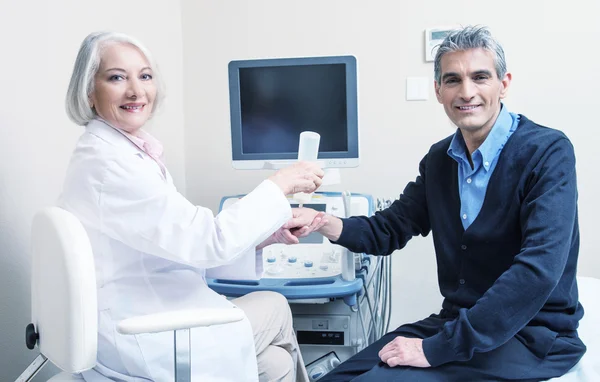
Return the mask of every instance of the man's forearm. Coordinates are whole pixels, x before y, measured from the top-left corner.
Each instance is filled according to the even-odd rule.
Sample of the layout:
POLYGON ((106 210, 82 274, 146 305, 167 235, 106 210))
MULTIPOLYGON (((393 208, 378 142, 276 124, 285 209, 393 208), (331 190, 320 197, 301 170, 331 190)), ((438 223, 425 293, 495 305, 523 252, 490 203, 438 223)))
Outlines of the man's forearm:
POLYGON ((337 241, 341 234, 343 227, 342 220, 332 215, 326 214, 326 218, 329 222, 319 229, 318 232, 332 241, 337 241))

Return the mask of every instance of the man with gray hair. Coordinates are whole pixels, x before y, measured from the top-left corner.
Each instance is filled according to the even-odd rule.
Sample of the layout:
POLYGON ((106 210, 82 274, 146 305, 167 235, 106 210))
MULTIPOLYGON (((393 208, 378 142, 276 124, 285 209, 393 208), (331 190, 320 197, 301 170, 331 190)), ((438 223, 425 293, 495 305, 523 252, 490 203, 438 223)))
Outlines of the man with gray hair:
POLYGON ((449 118, 458 128, 455 134, 433 145, 420 163, 419 175, 390 207, 370 217, 328 218, 328 223, 317 231, 354 252, 387 255, 404 247, 412 236, 433 234, 437 260, 439 288, 444 298, 441 311, 415 323, 402 325, 333 370, 321 381, 538 381, 563 375, 578 362, 587 349, 577 335, 578 323, 584 313, 578 298, 576 274, 579 244, 575 158, 572 144, 562 132, 538 125, 522 115, 510 113, 501 101, 506 96, 512 77, 507 70, 503 49, 485 27, 467 27, 448 34, 435 57, 435 94, 449 118))

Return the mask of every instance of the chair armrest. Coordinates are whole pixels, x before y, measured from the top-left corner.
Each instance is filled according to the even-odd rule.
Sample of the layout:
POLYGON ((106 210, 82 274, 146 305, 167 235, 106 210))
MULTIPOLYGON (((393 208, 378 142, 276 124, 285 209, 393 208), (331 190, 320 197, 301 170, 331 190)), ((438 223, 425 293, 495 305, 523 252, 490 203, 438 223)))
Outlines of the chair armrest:
POLYGON ((238 308, 231 308, 229 309, 199 309, 179 310, 153 314, 133 317, 118 322, 117 327, 117 331, 122 334, 129 334, 154 333, 170 331, 230 323, 242 320, 245 316, 242 310, 238 308))

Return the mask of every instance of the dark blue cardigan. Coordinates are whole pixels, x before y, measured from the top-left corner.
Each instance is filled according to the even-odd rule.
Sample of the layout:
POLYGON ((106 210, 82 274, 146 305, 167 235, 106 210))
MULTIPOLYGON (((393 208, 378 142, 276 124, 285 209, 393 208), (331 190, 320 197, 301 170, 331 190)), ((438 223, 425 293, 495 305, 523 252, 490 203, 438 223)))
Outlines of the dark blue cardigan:
POLYGON ((543 357, 552 346, 557 334, 577 338, 578 322, 583 315, 583 308, 578 302, 576 271, 579 243, 575 158, 572 145, 563 132, 540 126, 521 115, 520 124, 503 149, 489 183, 482 208, 474 223, 464 230, 460 218, 460 201, 458 189, 457 163, 446 154, 452 136, 434 144, 421 162, 417 179, 407 185, 402 195, 389 208, 370 217, 354 217, 343 220, 343 231, 337 243, 354 251, 386 256, 405 245, 415 235, 426 236, 432 230, 437 260, 439 288, 444 298, 442 314, 454 318, 441 327, 439 333, 422 341, 425 354, 432 367, 453 361, 470 360, 474 352, 486 352, 496 348, 518 335, 535 354, 543 357))

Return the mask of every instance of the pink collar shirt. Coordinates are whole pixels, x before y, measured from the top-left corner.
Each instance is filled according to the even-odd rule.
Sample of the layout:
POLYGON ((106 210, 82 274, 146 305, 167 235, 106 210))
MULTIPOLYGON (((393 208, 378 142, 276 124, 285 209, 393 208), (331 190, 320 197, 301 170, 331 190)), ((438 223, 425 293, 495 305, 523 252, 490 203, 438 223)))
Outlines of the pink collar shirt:
POLYGON ((141 150, 153 159, 159 166, 165 179, 166 177, 166 167, 162 159, 164 151, 163 146, 158 140, 148 133, 141 129, 136 130, 136 136, 124 130, 117 128, 100 118, 97 118, 101 121, 112 127, 122 134, 141 150))

